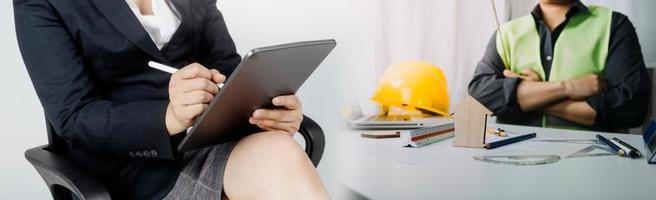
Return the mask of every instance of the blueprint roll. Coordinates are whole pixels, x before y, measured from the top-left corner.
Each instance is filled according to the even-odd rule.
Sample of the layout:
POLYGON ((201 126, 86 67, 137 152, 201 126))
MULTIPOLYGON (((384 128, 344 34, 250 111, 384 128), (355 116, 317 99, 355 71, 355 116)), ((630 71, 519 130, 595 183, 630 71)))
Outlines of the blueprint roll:
POLYGON ((643 138, 645 142, 646 158, 648 163, 651 164, 656 164, 656 120, 652 119, 650 124, 645 130, 643 136, 643 138))

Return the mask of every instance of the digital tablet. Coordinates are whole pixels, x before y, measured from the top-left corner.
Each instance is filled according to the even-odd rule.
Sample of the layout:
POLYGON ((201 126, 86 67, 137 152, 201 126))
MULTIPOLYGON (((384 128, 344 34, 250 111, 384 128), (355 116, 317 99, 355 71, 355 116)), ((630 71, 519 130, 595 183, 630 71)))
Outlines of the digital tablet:
POLYGON ((226 81, 223 87, 203 113, 199 116, 178 147, 178 151, 187 151, 235 140, 249 134, 261 131, 257 126, 251 125, 248 121, 254 111, 261 108, 274 108, 271 102, 274 97, 294 94, 336 46, 336 40, 319 40, 279 45, 254 49, 244 57, 233 73, 226 81))

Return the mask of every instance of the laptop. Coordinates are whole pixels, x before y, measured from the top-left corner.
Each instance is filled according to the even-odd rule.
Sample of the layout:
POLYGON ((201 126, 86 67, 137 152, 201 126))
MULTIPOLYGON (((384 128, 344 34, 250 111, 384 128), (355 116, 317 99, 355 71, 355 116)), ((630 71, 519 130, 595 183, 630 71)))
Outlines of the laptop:
POLYGON ((382 115, 364 115, 361 109, 360 104, 355 95, 353 88, 351 88, 352 95, 351 96, 353 105, 343 110, 343 114, 347 121, 348 126, 353 129, 360 130, 394 130, 417 129, 429 126, 434 126, 454 122, 453 118, 448 117, 420 114, 408 114, 382 115))

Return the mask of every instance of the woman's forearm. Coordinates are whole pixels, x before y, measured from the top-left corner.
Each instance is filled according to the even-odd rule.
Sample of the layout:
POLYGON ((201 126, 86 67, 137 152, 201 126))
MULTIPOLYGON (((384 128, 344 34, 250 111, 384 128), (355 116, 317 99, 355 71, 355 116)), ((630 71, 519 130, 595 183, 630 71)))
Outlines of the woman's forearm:
POLYGON ((536 82, 524 81, 518 85, 517 90, 517 101, 519 105, 523 112, 527 112, 535 110, 541 109, 556 102, 560 101, 568 97, 566 91, 565 86, 563 82, 536 82))
POLYGON ((563 119, 587 126, 591 126, 594 124, 596 117, 596 111, 585 101, 581 101, 565 100, 563 101, 548 107, 544 110, 546 113, 563 119))

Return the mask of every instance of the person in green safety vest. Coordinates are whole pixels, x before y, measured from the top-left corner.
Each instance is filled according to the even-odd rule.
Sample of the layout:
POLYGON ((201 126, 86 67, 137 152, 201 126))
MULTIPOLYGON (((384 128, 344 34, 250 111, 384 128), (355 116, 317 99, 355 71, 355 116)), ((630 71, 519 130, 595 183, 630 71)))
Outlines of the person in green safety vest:
POLYGON ((631 21, 624 15, 601 6, 587 6, 577 0, 541 0, 531 14, 511 21, 501 26, 491 39, 483 58, 479 64, 469 85, 469 94, 495 113, 498 118, 498 122, 523 125, 605 131, 618 131, 640 126, 647 115, 651 87, 637 35, 631 21))

